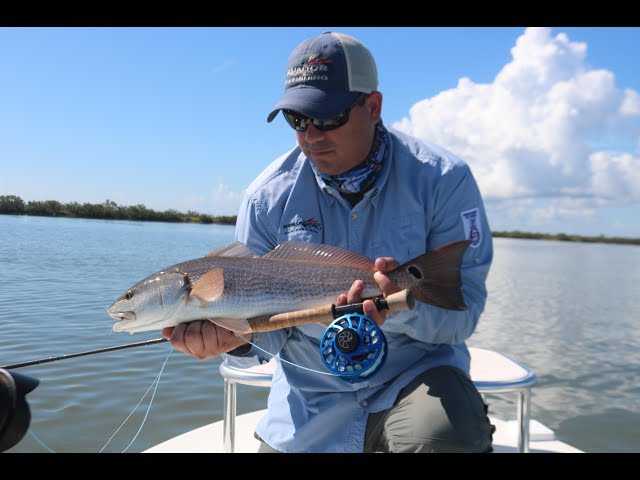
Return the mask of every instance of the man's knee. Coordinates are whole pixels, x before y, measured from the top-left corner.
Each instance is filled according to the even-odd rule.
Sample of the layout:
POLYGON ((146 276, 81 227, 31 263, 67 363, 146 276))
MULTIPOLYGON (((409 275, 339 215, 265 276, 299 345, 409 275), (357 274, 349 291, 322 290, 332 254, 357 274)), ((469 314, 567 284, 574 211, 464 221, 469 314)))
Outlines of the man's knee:
POLYGON ((442 366, 427 371, 420 375, 402 391, 396 404, 388 413, 384 421, 384 437, 388 450, 394 452, 492 452, 492 435, 495 429, 487 417, 487 407, 472 381, 461 370, 448 366, 442 366))

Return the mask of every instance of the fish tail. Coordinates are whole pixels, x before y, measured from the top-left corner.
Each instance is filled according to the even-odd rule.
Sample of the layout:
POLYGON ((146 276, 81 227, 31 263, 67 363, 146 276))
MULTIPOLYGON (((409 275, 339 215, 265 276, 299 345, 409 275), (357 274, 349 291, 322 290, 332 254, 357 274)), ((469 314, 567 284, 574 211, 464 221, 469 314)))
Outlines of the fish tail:
POLYGON ((460 267, 464 253, 471 242, 467 240, 462 240, 446 244, 411 260, 389 273, 389 277, 399 286, 403 288, 408 288, 417 300, 441 308, 451 310, 466 310, 467 307, 462 296, 460 267))

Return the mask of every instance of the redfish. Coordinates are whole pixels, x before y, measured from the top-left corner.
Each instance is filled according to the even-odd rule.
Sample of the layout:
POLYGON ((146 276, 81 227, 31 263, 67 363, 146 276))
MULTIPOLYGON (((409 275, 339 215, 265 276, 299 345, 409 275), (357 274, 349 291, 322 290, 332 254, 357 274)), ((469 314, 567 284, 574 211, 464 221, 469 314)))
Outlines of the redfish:
MULTIPOLYGON (((374 279, 375 268, 373 260, 356 252, 329 245, 298 242, 284 242, 263 256, 257 255, 239 242, 215 250, 203 257, 185 261, 165 268, 146 277, 124 292, 108 309, 108 315, 119 321, 112 326, 114 331, 131 333, 164 328, 199 319, 208 319, 220 326, 241 334, 251 332, 250 320, 254 318, 321 307, 335 301, 340 294, 347 292, 357 278, 364 282, 363 298, 373 298, 383 295, 374 279)), ((461 288, 460 267, 464 253, 470 242, 462 240, 444 245, 404 263, 386 275, 400 288, 408 290, 416 300, 444 309, 455 310, 466 310, 461 288)))

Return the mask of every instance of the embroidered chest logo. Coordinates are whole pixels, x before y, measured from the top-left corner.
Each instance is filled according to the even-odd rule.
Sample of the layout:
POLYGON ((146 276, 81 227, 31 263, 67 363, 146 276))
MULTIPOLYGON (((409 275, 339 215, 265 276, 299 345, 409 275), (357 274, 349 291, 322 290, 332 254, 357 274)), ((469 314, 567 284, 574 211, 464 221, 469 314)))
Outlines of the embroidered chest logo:
POLYGON ((312 217, 305 219, 295 219, 290 223, 283 225, 284 233, 288 235, 291 233, 303 231, 306 232, 320 232, 322 229, 322 223, 312 217))
POLYGON ((482 234, 481 225, 479 217, 479 208, 475 208, 460 213, 462 219, 465 236, 466 239, 471 241, 470 247, 476 248, 480 245, 482 238, 482 234))

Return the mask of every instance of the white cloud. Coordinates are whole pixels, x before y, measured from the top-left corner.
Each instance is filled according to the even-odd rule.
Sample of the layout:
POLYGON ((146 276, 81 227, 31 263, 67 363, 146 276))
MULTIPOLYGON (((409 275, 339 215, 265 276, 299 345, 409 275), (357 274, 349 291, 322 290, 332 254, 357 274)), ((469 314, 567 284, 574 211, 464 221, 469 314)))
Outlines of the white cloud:
POLYGON ((591 216, 598 205, 623 205, 640 201, 640 157, 637 152, 640 135, 640 95, 636 90, 616 88, 614 72, 589 68, 586 62, 587 47, 585 43, 572 41, 563 32, 552 37, 550 28, 527 28, 511 50, 512 60, 499 71, 492 83, 482 84, 461 77, 456 87, 416 103, 410 110, 409 115, 393 125, 398 129, 441 145, 460 156, 470 164, 485 199, 493 204, 508 201, 513 214, 526 212, 529 218, 591 216), (528 198, 546 198, 544 207, 536 208, 521 202, 528 198))
POLYGON ((215 211, 219 210, 227 212, 231 211, 233 215, 237 214, 240 204, 244 194, 244 191, 238 192, 231 191, 229 187, 221 182, 213 188, 212 198, 215 211))
POLYGON ((537 208, 531 209, 530 214, 533 220, 544 223, 544 222, 558 218, 572 219, 576 219, 595 216, 596 209, 586 206, 584 200, 567 198, 557 198, 552 200, 537 208))
POLYGON ((604 152, 595 152, 590 156, 591 166, 591 179, 592 189, 595 193, 598 199, 604 203, 629 203, 640 202, 640 162, 638 157, 634 157, 628 153, 616 154, 604 152))
POLYGON ((625 89, 624 93, 624 97, 621 105, 620 112, 623 115, 636 116, 640 115, 640 94, 632 89, 625 89))
POLYGON ((215 216, 230 215, 237 215, 240 204, 245 191, 236 192, 231 190, 229 186, 220 181, 212 187, 209 194, 192 194, 185 196, 181 202, 183 208, 200 213, 207 213, 215 216))

